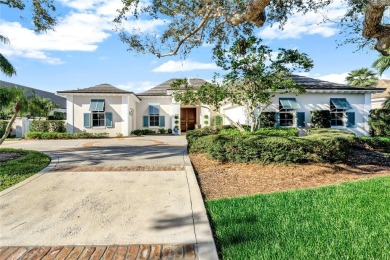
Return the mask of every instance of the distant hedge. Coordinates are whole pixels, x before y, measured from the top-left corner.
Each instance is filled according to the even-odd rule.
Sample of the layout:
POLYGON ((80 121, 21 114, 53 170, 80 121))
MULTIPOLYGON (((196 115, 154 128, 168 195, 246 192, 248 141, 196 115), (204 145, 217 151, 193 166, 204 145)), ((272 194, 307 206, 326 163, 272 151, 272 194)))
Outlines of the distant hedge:
POLYGON ((285 163, 318 162, 330 162, 343 161, 348 157, 353 141, 354 136, 342 133, 338 135, 331 133, 313 134, 303 138, 292 136, 269 136, 257 134, 251 134, 229 135, 221 133, 212 133, 212 130, 203 131, 199 130, 194 130, 187 134, 188 142, 188 150, 192 153, 206 153, 212 158, 223 162, 230 161, 236 162, 285 163))
POLYGON ((370 112, 369 120, 370 130, 372 136, 390 136, 390 109, 372 109, 370 112))
POLYGON ((26 139, 43 139, 47 140, 54 139, 85 139, 104 138, 108 138, 110 134, 106 133, 91 133, 83 132, 71 134, 72 133, 67 133, 47 132, 30 132, 25 135, 26 139))
POLYGON ((49 132, 64 133, 66 132, 65 121, 59 120, 33 120, 30 124, 30 128, 29 128, 31 132, 49 132))

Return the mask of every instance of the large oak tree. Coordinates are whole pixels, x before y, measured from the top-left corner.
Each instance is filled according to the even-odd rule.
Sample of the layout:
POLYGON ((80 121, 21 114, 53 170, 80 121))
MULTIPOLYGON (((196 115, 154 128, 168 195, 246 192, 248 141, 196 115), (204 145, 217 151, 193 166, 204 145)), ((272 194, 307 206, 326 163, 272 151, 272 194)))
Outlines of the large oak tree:
MULTIPOLYGON (((179 54, 185 55, 193 48, 205 43, 214 44, 216 49, 229 42, 231 38, 236 39, 240 36, 250 35, 256 27, 262 27, 266 22, 270 24, 278 23, 282 27, 287 21, 290 15, 294 13, 300 13, 304 15, 309 11, 319 12, 337 0, 334 0, 219 0, 201 0, 197 1, 189 0, 153 0, 149 5, 139 0, 123 0, 124 6, 116 20, 119 24, 128 18, 131 13, 138 18, 149 19, 163 19, 167 21, 167 26, 162 34, 148 35, 143 32, 130 34, 122 30, 121 35, 122 40, 128 44, 130 50, 134 50, 143 53, 150 53, 160 57, 169 56, 179 54)), ((390 26, 382 23, 386 5, 390 5, 390 1, 380 0, 342 0, 348 9, 344 17, 338 22, 346 28, 352 38, 347 38, 346 42, 358 43, 360 47, 373 44, 376 39, 374 47, 384 55, 388 55, 387 50, 390 46, 390 26)))

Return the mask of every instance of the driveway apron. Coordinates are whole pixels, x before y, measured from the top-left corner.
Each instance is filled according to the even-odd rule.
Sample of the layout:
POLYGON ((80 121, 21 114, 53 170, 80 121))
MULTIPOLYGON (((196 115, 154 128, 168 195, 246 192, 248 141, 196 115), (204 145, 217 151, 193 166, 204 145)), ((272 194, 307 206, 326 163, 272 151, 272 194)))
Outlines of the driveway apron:
POLYGON ((21 183, 0 193, 0 256, 20 254, 25 255, 36 249, 35 253, 47 250, 46 257, 57 248, 58 255, 68 250, 67 258, 72 254, 78 254, 76 258, 88 253, 92 256, 99 246, 106 248, 102 254, 125 255, 129 253, 132 246, 137 248, 138 259, 156 259, 163 258, 165 247, 187 259, 217 259, 214 243, 202 199, 191 164, 186 153, 186 142, 184 137, 168 136, 143 137, 108 139, 50 141, 22 141, 5 143, 5 147, 21 148, 41 151, 50 154, 52 158, 50 171, 35 175, 21 183))

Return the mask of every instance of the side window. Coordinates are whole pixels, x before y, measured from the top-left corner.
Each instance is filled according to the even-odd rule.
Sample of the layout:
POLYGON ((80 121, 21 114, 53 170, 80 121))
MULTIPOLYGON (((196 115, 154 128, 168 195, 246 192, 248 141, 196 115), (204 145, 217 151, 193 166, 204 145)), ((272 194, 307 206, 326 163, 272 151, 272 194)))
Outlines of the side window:
POLYGON ((149 126, 152 127, 159 127, 160 123, 159 124, 160 116, 160 106, 157 104, 149 104, 149 126))
POLYGON ((296 109, 300 108, 300 107, 295 98, 280 98, 279 101, 279 126, 284 127, 294 126, 294 120, 296 112, 296 109))

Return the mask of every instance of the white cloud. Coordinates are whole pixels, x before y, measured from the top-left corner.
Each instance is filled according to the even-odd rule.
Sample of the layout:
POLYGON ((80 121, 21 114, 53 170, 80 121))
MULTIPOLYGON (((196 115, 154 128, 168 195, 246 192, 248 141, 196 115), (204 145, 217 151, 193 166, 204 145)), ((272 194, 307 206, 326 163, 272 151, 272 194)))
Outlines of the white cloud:
POLYGON ((332 36, 338 32, 338 28, 335 28, 336 24, 333 22, 329 22, 332 21, 337 20, 344 15, 346 11, 346 7, 341 0, 335 1, 322 12, 309 12, 305 14, 299 13, 295 13, 290 17, 285 25, 283 30, 279 30, 279 24, 274 24, 272 27, 270 26, 265 27, 264 29, 260 31, 259 36, 265 39, 280 39, 299 38, 305 34, 312 35, 316 34, 320 35, 324 37, 328 37, 332 36), (326 17, 328 21, 324 22, 324 17, 326 17))
MULTIPOLYGON (((75 51, 92 52, 96 50, 100 44, 110 37, 115 26, 112 22, 116 15, 116 11, 122 4, 121 0, 91 0, 87 1, 65 0, 60 0, 63 4, 73 9, 61 19, 53 31, 49 31, 45 33, 37 33, 32 30, 22 26, 22 24, 17 22, 9 22, 4 20, 0 20, 0 35, 6 36, 10 39, 11 45, 0 44, 0 52, 8 56, 15 56, 34 59, 51 64, 58 64, 63 63, 63 61, 48 54, 49 51, 75 51)), ((129 20, 124 25, 126 30, 130 31, 137 30, 143 32, 154 30, 158 26, 163 25, 165 21, 161 20, 146 21, 140 20, 133 21, 129 20)))
POLYGON ((141 81, 139 82, 128 82, 124 84, 116 85, 116 87, 130 91, 131 91, 135 93, 140 93, 152 88, 158 85, 158 83, 149 81, 141 81))
POLYGON ((213 63, 204 63, 193 61, 189 59, 188 60, 180 61, 176 61, 170 60, 157 67, 152 70, 154 72, 179 72, 197 70, 216 70, 220 68, 215 64, 213 63))
POLYGON ((348 72, 343 72, 345 73, 341 73, 337 74, 337 73, 325 75, 323 76, 321 76, 315 77, 321 80, 337 83, 342 84, 346 84, 345 78, 348 76, 348 72))

